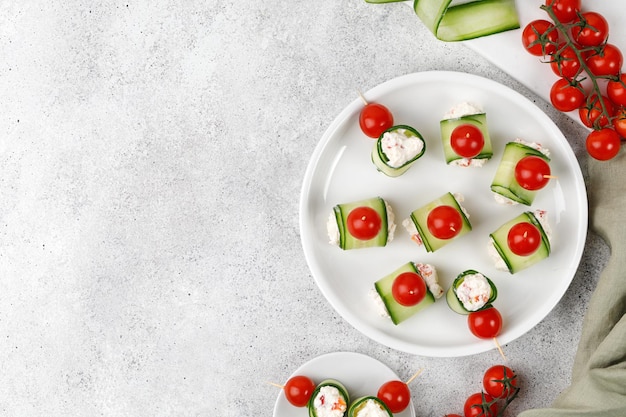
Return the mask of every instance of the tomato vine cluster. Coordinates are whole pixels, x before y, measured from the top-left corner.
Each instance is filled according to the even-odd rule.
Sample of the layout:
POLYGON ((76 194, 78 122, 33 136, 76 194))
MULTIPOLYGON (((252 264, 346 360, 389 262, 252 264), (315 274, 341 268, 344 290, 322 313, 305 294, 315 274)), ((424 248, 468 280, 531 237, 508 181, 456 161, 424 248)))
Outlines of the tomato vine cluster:
POLYGON ((577 111, 583 124, 592 130, 586 140, 586 149, 593 158, 600 160, 609 160, 616 156, 620 149, 622 140, 626 139, 626 74, 622 72, 623 54, 617 46, 609 42, 609 26, 603 15, 592 11, 581 11, 581 0, 546 0, 541 9, 547 13, 551 20, 541 19, 534 20, 525 26, 522 33, 522 42, 527 51, 532 55, 545 57, 552 70, 559 78, 553 85, 550 92, 551 103, 557 110, 565 112, 577 111))

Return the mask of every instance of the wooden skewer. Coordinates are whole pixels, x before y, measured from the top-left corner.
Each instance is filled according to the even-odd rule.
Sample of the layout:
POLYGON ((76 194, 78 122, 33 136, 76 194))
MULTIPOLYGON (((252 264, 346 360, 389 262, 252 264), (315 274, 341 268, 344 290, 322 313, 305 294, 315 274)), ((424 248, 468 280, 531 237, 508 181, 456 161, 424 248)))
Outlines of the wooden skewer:
POLYGON ((268 381, 268 384, 281 389, 284 389, 284 386, 279 384, 268 381))
POLYGON ((559 176, 549 175, 543 175, 544 178, 555 179, 559 178, 557 177, 559 176))
POLYGON ((405 384, 407 385, 411 382, 418 376, 423 372, 423 368, 420 368, 416 373, 407 380, 405 384))
POLYGON ((507 361, 507 359, 500 345, 495 337, 494 336, 493 340, 495 344, 497 349, 505 362, 507 361))
POLYGON ((357 92, 362 101, 363 101, 364 105, 368 105, 368 103, 364 96, 362 94, 358 89, 357 92))

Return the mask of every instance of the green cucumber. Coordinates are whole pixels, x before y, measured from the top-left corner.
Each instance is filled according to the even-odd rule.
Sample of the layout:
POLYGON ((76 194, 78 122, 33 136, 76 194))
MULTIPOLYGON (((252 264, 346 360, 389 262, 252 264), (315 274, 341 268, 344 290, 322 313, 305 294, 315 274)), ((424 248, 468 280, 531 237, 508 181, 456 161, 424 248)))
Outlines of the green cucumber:
POLYGON ((440 121, 440 128, 444 154, 447 165, 453 161, 463 159, 465 159, 459 155, 452 149, 451 142, 451 134, 456 127, 467 124, 470 124, 478 128, 482 133, 484 141, 484 146, 480 153, 472 159, 490 159, 493 155, 493 150, 487 126, 487 120, 485 112, 476 114, 462 116, 458 118, 446 119, 440 121))
POLYGON ((404 125, 396 125, 384 131, 377 140, 372 149, 371 156, 372 161, 378 170, 388 176, 392 177, 396 177, 401 175, 407 171, 415 161, 423 155, 426 149, 426 144, 421 134, 417 130, 410 126, 404 125), (395 132, 403 135, 408 138, 416 138, 420 140, 422 144, 422 149, 412 158, 397 168, 389 165, 389 159, 385 153, 382 146, 382 140, 385 134, 390 132, 395 132))
POLYGON ((510 273, 513 274, 527 268, 548 257, 551 251, 550 243, 547 235, 542 225, 532 212, 527 211, 505 223, 494 232, 489 235, 496 250, 506 265, 510 273), (511 228, 521 222, 528 222, 534 225, 539 230, 541 237, 541 243, 538 249, 530 255, 526 256, 521 256, 516 254, 511 251, 508 245, 508 235, 511 228))
POLYGON ((537 156, 549 163, 551 159, 540 151, 530 146, 517 142, 509 142, 506 145, 500 162, 491 185, 491 189, 493 192, 503 196, 515 202, 530 206, 533 202, 537 193, 540 190, 528 190, 521 187, 515 178, 515 169, 518 162, 526 156, 537 156))
POLYGON ((472 311, 466 309, 461 301, 457 296, 456 291, 463 282, 467 276, 471 275, 480 274, 487 280, 491 288, 491 293, 488 301, 484 306, 474 311, 479 311, 489 307, 497 297, 497 289, 494 283, 487 277, 483 274, 471 269, 465 271, 458 275, 449 289, 446 294, 446 300, 450 308, 455 312, 459 314, 466 315, 470 314, 472 311))
POLYGON ((385 202, 380 196, 368 199, 349 203, 340 204, 336 205, 333 209, 339 232, 339 247, 345 250, 372 247, 377 247, 386 246, 388 239, 388 222, 387 207, 385 202), (381 219, 381 225, 380 230, 374 238, 367 240, 361 240, 356 238, 349 233, 347 223, 348 216, 352 210, 359 207, 369 207, 375 210, 379 215, 381 219))
POLYGON ((348 405, 350 403, 349 399, 349 395, 347 390, 345 386, 340 382, 334 379, 326 379, 319 383, 316 387, 311 396, 307 405, 309 417, 318 417, 317 411, 315 407, 315 400, 319 393, 322 388, 327 386, 335 388, 339 391, 339 395, 343 400, 346 411, 342 414, 345 415, 347 411, 348 405))
POLYGON ((374 286, 376 291, 381 298, 390 316, 393 323, 397 325, 435 302, 435 298, 426 284, 427 291, 424 299, 414 306, 404 306, 398 303, 393 296, 392 291, 393 282, 397 276, 405 272, 413 272, 421 276, 418 271, 414 263, 408 262, 386 276, 375 282, 374 286))
POLYGON ((388 417, 393 417, 392 413, 387 406, 382 400, 377 397, 373 396, 364 396, 354 400, 350 406, 348 410, 347 417, 359 417, 359 413, 365 408, 368 402, 372 402, 381 409, 380 410, 386 413, 388 417))
POLYGON ((520 24, 515 5, 515 0, 476 0, 455 5, 450 7, 451 0, 414 0, 414 11, 431 32, 439 39, 443 41, 457 41, 466 40, 519 28, 520 24))
POLYGON ((452 241, 470 232, 472 228, 468 218, 454 196, 449 192, 412 212, 410 216, 414 224, 417 229, 421 239, 427 252, 434 252, 452 241), (456 208, 459 212, 463 221, 463 225, 459 233, 453 239, 439 239, 432 235, 429 230, 427 221, 430 211, 441 205, 447 205, 456 208))

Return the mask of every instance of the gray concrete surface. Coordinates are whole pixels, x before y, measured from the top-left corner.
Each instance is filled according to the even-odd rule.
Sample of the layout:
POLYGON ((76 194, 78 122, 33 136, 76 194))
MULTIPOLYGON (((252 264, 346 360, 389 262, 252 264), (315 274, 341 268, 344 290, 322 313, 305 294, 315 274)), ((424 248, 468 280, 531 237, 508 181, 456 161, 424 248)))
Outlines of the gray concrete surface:
MULTIPOLYGON (((370 5, 361 0, 235 2, 227 0, 196 1, 27 1, 0 4, 0 416, 270 416, 279 391, 266 381, 283 382, 301 363, 327 352, 351 351, 369 354, 407 379, 418 366, 427 369, 412 388, 417 416, 436 416, 461 411, 464 397, 477 390, 481 373, 500 358, 496 351, 463 358, 423 358, 400 352, 375 343, 346 323, 324 299, 310 274, 301 249, 298 225, 298 199, 305 168, 318 140, 335 116, 354 99, 355 89, 366 90, 396 76, 429 69, 462 71, 487 77, 518 90, 547 112, 564 132, 584 166, 581 128, 462 44, 438 43, 404 4, 370 5)), ((504 348, 522 378, 524 389, 510 409, 510 416, 529 408, 546 406, 567 384, 586 304, 609 252, 599 237, 590 234, 580 268, 561 303, 537 327, 504 348)))

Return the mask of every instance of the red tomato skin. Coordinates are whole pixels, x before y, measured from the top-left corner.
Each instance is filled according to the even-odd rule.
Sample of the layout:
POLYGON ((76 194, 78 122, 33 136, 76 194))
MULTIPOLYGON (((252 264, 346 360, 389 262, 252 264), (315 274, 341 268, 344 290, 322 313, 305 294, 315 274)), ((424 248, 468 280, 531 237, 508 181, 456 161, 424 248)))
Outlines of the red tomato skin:
POLYGON ((528 190, 539 190, 547 185, 551 171, 549 164, 544 159, 537 156, 530 155, 523 158, 516 164, 515 171, 515 176, 516 180, 521 187, 528 190))
POLYGON ((498 310, 494 307, 490 307, 485 309, 473 312, 468 315, 468 326, 473 334, 477 337, 483 339, 490 339, 496 337, 500 332, 502 328, 502 317, 498 310))
POLYGON ((528 222, 522 222, 514 225, 510 230, 507 237, 507 242, 510 250, 518 256, 529 256, 537 250, 541 244, 541 235, 537 227, 528 222))
POLYGON ((308 377, 302 375, 298 375, 289 379, 285 385, 284 390, 286 398, 291 404, 297 407, 302 407, 306 406, 312 394, 316 387, 314 382, 308 377))
POLYGON ((585 98, 585 95, 581 87, 572 84, 572 82, 565 78, 561 78, 554 83, 550 91, 550 99, 553 106, 558 110, 564 112, 574 111, 580 108, 584 102, 585 98))
POLYGON ((385 403, 392 413, 399 413, 405 410, 409 405, 411 398, 411 393, 406 383, 398 380, 393 380, 387 382, 380 387, 377 394, 378 398, 385 403))
POLYGON ((377 139, 384 131, 393 126, 393 115, 386 106, 376 103, 369 103, 360 111, 359 124, 361 129, 365 135, 371 138, 377 139))
POLYGON ((484 138, 482 132, 475 126, 470 124, 458 125, 453 131, 452 130, 450 141, 451 146, 455 153, 465 158, 473 158, 480 154, 484 146, 484 138))
POLYGON ((577 18, 577 12, 581 10, 581 0, 546 0, 545 5, 551 7, 556 17, 560 22, 564 23, 568 23, 572 21, 577 18))
MULTIPOLYGON (((513 388, 506 388, 503 382, 497 382, 512 378, 516 375, 509 367, 502 365, 495 365, 486 370, 483 377, 483 388, 488 394, 495 398, 505 398, 512 394, 513 388)), ((517 378, 510 381, 512 386, 517 387, 517 378)))
POLYGON ((478 392, 471 395, 467 398, 464 407, 464 416, 467 417, 496 417, 498 413, 498 405, 495 401, 484 413, 482 408, 483 401, 483 397, 485 402, 490 402, 494 400, 489 394, 485 393, 478 392))
POLYGON ((599 130, 593 130, 588 136, 586 140, 586 148, 589 155, 598 160, 605 161, 612 159, 618 154, 621 146, 621 142, 619 134, 614 130, 610 128, 604 128, 599 130))
POLYGON ((598 46, 605 42, 608 36, 608 23, 602 15, 596 12, 589 11, 581 13, 582 20, 577 20, 577 22, 585 22, 585 26, 576 25, 572 27, 571 31, 574 41, 583 46, 598 46))
POLYGON ((362 240, 368 240, 374 238, 380 231, 382 223, 380 216, 375 210, 369 207, 357 207, 348 214, 347 223, 348 232, 357 239, 362 240))
POLYGON ((591 73, 596 76, 609 76, 611 75, 616 76, 620 73, 623 63, 623 56, 620 50, 615 45, 606 43, 600 52, 596 53, 593 53, 587 57, 586 62, 588 68, 591 73))
POLYGON ((617 113, 613 121, 613 125, 616 132, 620 135, 622 139, 626 139, 626 107, 622 107, 617 113))
POLYGON ((605 96, 600 96, 600 98, 594 94, 590 99, 589 103, 582 106, 579 110, 579 115, 581 120, 586 127, 593 128, 597 123, 597 127, 606 127, 609 123, 609 118, 603 113, 600 100, 603 102, 609 117, 613 117, 615 113, 615 108, 611 101, 605 96))
POLYGON ((451 206, 443 205, 432 209, 427 218, 427 226, 431 234, 438 239, 451 239, 457 236, 460 232, 463 225, 463 221, 461 216, 457 209, 451 206))
POLYGON ((427 292, 424 280, 421 276, 413 272, 406 272, 398 275, 394 280, 392 287, 392 296, 398 303, 404 306, 414 306, 423 300, 427 292))
POLYGON ((527 24, 522 31, 522 43, 527 52, 535 56, 544 56, 549 55, 555 52, 558 41, 558 32, 553 23, 543 19, 537 19, 527 24), (542 47, 541 40, 545 40, 545 46, 542 47))
MULTIPOLYGON (((564 44, 560 44, 557 53, 553 54, 550 63, 551 68, 554 74, 563 78, 572 79, 576 77, 581 71, 582 66, 579 57, 571 46, 565 46, 564 44)), ((583 59, 588 53, 582 53, 583 59)))
POLYGON ((622 73, 619 78, 619 80, 610 80, 607 84, 607 95, 610 100, 615 104, 619 106, 626 106, 626 73, 622 73))

